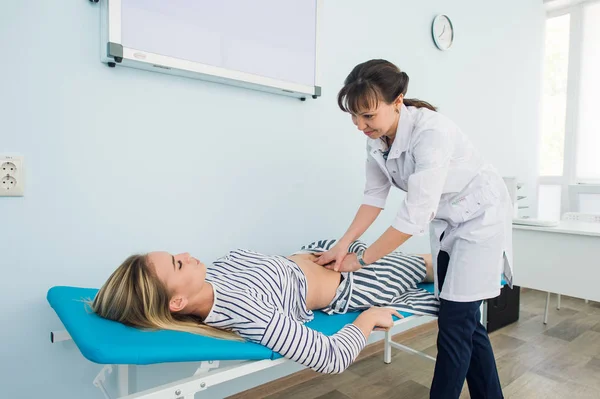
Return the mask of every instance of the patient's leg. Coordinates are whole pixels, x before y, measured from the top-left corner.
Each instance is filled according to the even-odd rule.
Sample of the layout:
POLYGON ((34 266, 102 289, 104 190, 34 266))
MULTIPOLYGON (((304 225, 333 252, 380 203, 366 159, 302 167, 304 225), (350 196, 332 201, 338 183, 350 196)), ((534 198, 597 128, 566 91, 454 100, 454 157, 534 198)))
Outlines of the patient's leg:
POLYGON ((433 270, 432 255, 430 254, 420 254, 416 256, 418 256, 422 257, 425 261, 426 265, 426 277, 424 281, 425 282, 434 282, 434 275, 433 270))
MULTIPOLYGON (((421 282, 430 283, 434 282, 434 274, 433 269, 432 254, 419 254, 409 255, 399 251, 390 253, 390 255, 394 255, 406 257, 417 257, 422 258, 424 262, 426 267, 426 275, 423 281, 418 281, 421 282)), ((381 259, 385 260, 386 256, 381 259)), ((376 266, 377 262, 373 265, 376 266)))
POLYGON ((347 311, 361 310, 374 306, 388 306, 406 312, 418 314, 437 314, 439 304, 433 294, 424 287, 419 287, 420 283, 431 281, 433 276, 432 267, 432 256, 427 254, 409 255, 397 251, 384 256, 379 260, 352 273, 352 289, 348 301, 347 311))
MULTIPOLYGON (((434 282, 434 278, 432 258, 432 254, 418 254, 413 256, 418 256, 424 259, 426 266, 426 276, 424 282, 434 282)), ((361 249, 363 250, 367 248, 366 244, 362 242, 357 240, 349 247, 349 252, 356 252, 361 249)), ((392 252, 399 255, 407 255, 400 251, 398 252, 392 252)))

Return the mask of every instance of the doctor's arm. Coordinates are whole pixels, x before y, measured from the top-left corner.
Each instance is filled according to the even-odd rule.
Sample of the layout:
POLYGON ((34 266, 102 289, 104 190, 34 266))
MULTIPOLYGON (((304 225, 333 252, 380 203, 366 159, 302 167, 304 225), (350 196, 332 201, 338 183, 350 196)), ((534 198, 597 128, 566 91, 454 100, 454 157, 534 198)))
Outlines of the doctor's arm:
MULTIPOLYGON (((450 136, 445 132, 430 130, 421 133, 415 143, 413 152, 415 160, 415 172, 409 177, 407 195, 401 206, 396 218, 391 227, 374 243, 363 253, 363 261, 368 264, 375 262, 396 249, 414 235, 422 235, 435 216, 447 176, 450 161, 453 150, 450 136)), ((349 262, 354 259, 348 259, 349 262)))
POLYGON ((359 208, 351 224, 347 230, 332 249, 321 255, 317 262, 320 265, 325 266, 334 261, 336 263, 327 267, 337 271, 347 254, 347 250, 351 243, 359 238, 372 224, 385 206, 386 200, 390 190, 391 185, 387 177, 381 170, 376 161, 368 154, 365 167, 366 175, 366 179, 363 202, 359 208))
POLYGON ((366 264, 370 264, 373 263, 392 252, 407 241, 413 235, 401 232, 394 227, 390 227, 363 253, 363 259, 366 264))
POLYGON ((344 235, 339 241, 340 245, 343 245, 347 249, 352 242, 360 237, 376 219, 381 212, 382 208, 366 204, 362 204, 359 208, 353 221, 344 235))
POLYGON ((391 186, 388 178, 382 171, 376 161, 368 154, 366 160, 365 169, 366 177, 363 202, 350 226, 340 241, 349 246, 352 242, 360 237, 371 225, 378 216, 385 205, 391 186))

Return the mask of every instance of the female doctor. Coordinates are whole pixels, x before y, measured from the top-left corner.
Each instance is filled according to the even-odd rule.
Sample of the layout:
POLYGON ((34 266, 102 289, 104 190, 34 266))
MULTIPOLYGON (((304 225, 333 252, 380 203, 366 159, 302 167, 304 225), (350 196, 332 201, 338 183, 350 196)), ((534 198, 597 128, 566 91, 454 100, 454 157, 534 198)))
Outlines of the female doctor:
POLYGON ((492 348, 485 328, 480 322, 480 306, 483 300, 500 295, 502 273, 508 283, 512 286, 512 219, 511 200, 503 180, 492 166, 484 160, 458 126, 425 101, 405 99, 409 80, 408 75, 386 60, 371 60, 358 65, 350 73, 338 95, 338 107, 352 115, 352 121, 367 137, 366 183, 363 202, 348 230, 333 248, 319 257, 319 264, 341 271, 353 271, 376 261, 393 251, 412 236, 425 234, 428 224, 434 264, 435 288, 440 301, 437 344, 438 354, 431 389, 431 398, 458 398, 466 378, 472 398, 503 398, 492 348), (407 193, 391 226, 369 247, 359 255, 347 253, 350 243, 361 236, 380 214, 392 185, 407 193))

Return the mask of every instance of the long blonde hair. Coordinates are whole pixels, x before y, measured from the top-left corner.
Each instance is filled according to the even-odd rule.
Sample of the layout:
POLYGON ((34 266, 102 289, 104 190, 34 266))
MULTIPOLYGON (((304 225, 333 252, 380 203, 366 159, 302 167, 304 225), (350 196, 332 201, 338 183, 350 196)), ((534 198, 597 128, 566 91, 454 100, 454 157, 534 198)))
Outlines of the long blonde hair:
POLYGON ((211 327, 204 324, 198 316, 171 313, 169 307, 170 295, 163 283, 158 278, 146 255, 137 254, 129 257, 114 271, 99 291, 90 305, 93 312, 106 319, 116 321, 132 327, 154 330, 161 329, 181 331, 217 338, 243 341, 241 337, 232 332, 211 327))

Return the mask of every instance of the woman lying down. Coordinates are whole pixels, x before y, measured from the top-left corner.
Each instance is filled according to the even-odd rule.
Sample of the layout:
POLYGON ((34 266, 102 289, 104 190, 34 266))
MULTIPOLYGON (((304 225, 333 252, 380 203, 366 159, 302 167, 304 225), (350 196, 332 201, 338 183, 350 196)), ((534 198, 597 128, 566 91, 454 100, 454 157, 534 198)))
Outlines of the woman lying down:
MULTIPOLYGON (((433 294, 417 287, 418 282, 433 281, 431 255, 411 255, 395 252, 355 272, 339 273, 314 263, 319 253, 324 252, 335 244, 335 240, 322 240, 304 247, 298 252, 288 257, 265 255, 247 250, 234 250, 208 267, 188 254, 171 255, 165 252, 152 252, 145 255, 133 255, 117 268, 99 291, 92 304, 93 311, 102 317, 139 328, 166 329, 190 332, 212 337, 252 341, 267 347, 283 356, 322 373, 340 373, 348 367, 364 347, 372 330, 389 330, 393 325, 392 315, 402 317, 397 311, 406 311, 417 314, 437 314, 438 303, 433 294), (364 310, 352 324, 348 324, 331 337, 303 325, 313 318, 313 310, 321 310, 329 314, 364 310)), ((349 247, 349 252, 356 252, 367 245, 357 240, 349 247)))

